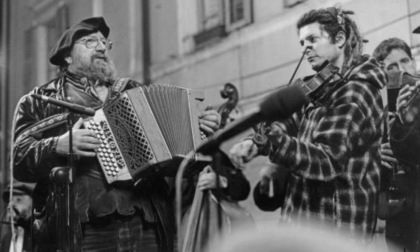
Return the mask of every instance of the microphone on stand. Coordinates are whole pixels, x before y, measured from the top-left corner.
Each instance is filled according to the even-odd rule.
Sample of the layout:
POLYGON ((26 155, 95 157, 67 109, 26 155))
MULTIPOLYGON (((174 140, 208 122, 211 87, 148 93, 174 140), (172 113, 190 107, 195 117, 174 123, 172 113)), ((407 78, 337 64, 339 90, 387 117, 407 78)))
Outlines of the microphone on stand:
POLYGON ((268 121, 286 119, 305 105, 310 100, 300 85, 294 85, 282 89, 272 94, 260 104, 259 109, 255 112, 240 119, 231 124, 223 130, 218 132, 197 148, 197 152, 204 154, 211 154, 217 149, 222 142, 229 139, 246 130, 256 124, 262 121, 268 121))
POLYGON ((31 94, 31 96, 37 99, 42 100, 48 103, 49 103, 62 107, 66 108, 73 112, 90 116, 94 116, 96 111, 90 108, 79 105, 72 103, 67 102, 59 100, 43 95, 31 94))

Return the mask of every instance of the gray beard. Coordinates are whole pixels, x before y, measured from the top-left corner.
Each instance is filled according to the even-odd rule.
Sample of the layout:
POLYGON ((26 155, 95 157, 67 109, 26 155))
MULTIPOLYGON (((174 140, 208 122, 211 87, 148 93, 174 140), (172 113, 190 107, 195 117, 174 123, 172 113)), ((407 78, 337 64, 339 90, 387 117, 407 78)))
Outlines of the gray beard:
POLYGON ((71 68, 71 72, 77 75, 81 75, 86 77, 90 80, 94 81, 94 82, 98 81, 101 83, 112 83, 116 78, 116 70, 114 65, 112 61, 108 59, 107 63, 102 60, 97 59, 93 59, 91 64, 89 65, 81 65, 71 68))

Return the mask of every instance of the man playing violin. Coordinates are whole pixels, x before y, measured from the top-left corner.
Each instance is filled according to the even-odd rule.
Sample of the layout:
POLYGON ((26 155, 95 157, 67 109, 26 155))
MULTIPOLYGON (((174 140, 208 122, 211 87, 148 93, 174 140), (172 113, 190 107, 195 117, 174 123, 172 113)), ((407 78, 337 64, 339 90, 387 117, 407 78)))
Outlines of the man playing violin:
MULTIPOLYGON (((416 248, 418 242, 417 220, 414 205, 414 200, 416 189, 416 178, 413 167, 403 162, 399 162, 395 157, 386 134, 385 140, 381 147, 382 165, 381 187, 383 191, 389 193, 390 188, 396 188, 401 191, 401 198, 399 200, 403 203, 401 207, 393 209, 392 213, 384 217, 386 220, 386 240, 390 247, 396 246, 396 251, 419 251, 416 248)), ((377 60, 383 63, 384 70, 390 75, 405 72, 411 75, 416 75, 416 62, 407 43, 398 38, 390 38, 381 42, 375 49, 373 55, 377 60)), ((400 127, 404 132, 409 130, 403 127, 411 125, 416 115, 406 114, 402 117, 401 109, 407 104, 408 98, 412 96, 416 87, 399 83, 404 85, 400 90, 396 103, 397 110, 397 116, 390 112, 389 119, 389 127, 396 126, 400 127)), ((388 210, 389 206, 386 203, 383 207, 388 210)), ((388 96, 388 104, 393 103, 388 96)))
POLYGON ((385 85, 386 77, 376 60, 362 54, 363 40, 355 23, 349 16, 350 12, 334 8, 312 10, 306 13, 299 19, 297 26, 300 43, 307 60, 314 71, 321 72, 326 62, 338 68, 338 72, 332 80, 322 84, 314 93, 309 93, 310 103, 293 115, 293 120, 272 123, 267 127, 262 127, 252 137, 233 146, 230 152, 233 162, 241 166, 259 154, 268 155, 271 161, 278 165, 278 169, 286 169, 290 171, 283 202, 281 220, 298 224, 313 224, 330 225, 338 231, 342 231, 354 239, 360 239, 365 242, 370 241, 376 222, 377 200, 379 187, 380 161, 380 142, 382 134, 381 121, 384 114, 380 89, 385 85))

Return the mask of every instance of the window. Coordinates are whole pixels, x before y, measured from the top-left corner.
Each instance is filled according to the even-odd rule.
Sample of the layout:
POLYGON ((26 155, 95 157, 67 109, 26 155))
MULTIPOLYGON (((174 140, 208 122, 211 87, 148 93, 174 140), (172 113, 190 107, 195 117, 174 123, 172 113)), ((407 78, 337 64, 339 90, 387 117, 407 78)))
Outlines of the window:
POLYGON ((252 0, 199 0, 199 26, 200 32, 194 36, 194 40, 197 47, 200 47, 225 36, 227 34, 252 22, 252 0))
POLYGON ((223 24, 223 4, 222 0, 202 0, 201 3, 201 26, 202 30, 209 30, 215 27, 223 24))
POLYGON ((251 0, 225 0, 225 4, 226 8, 225 10, 226 24, 226 29, 227 31, 231 31, 241 27, 250 23, 251 21, 251 0))

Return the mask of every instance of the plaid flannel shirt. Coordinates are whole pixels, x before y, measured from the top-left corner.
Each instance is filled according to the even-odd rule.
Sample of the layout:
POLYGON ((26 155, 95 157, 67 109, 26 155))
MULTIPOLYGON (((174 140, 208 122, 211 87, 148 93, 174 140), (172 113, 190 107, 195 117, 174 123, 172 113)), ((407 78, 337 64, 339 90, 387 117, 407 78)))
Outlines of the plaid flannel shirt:
POLYGON ((331 223, 339 229, 349 231, 352 235, 369 240, 374 229, 376 221, 377 203, 377 196, 379 191, 381 158, 380 153, 380 144, 382 133, 383 107, 380 90, 386 82, 386 76, 374 59, 370 58, 346 73, 344 81, 340 83, 332 83, 324 84, 323 89, 329 91, 322 102, 313 102, 306 106, 301 112, 294 115, 296 128, 290 127, 294 124, 279 122, 275 122, 270 125, 268 132, 257 132, 255 136, 268 138, 267 145, 258 147, 266 150, 272 162, 282 165, 290 169, 291 173, 282 210, 282 219, 286 221, 299 221, 303 222, 317 220, 323 223, 331 223), (290 130, 295 130, 296 135, 290 134, 290 130))

